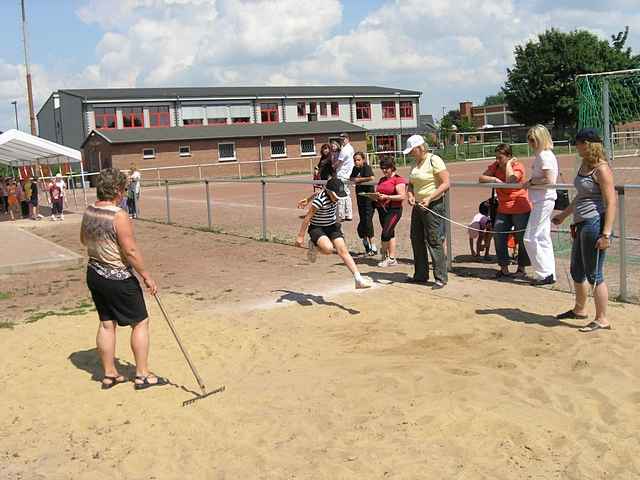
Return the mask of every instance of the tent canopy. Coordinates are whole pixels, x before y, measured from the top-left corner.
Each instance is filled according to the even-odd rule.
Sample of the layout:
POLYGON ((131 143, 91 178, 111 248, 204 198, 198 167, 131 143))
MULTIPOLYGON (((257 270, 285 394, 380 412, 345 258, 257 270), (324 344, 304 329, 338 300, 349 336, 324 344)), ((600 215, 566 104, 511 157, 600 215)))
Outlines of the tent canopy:
POLYGON ((41 164, 53 164, 74 162, 81 162, 82 157, 80 151, 13 129, 0 134, 0 163, 14 167, 41 164))

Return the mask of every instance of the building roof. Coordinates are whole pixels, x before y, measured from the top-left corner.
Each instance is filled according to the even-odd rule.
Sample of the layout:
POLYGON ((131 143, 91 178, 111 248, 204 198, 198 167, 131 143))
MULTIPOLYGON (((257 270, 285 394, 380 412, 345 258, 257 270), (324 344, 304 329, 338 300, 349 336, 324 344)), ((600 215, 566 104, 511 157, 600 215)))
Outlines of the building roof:
POLYGON ((315 121, 313 122, 301 122, 258 124, 240 124, 192 127, 144 128, 95 130, 90 133, 83 143, 83 147, 89 138, 98 135, 110 143, 115 144, 149 142, 180 141, 242 138, 295 136, 325 134, 338 134, 342 132, 355 133, 364 133, 367 129, 342 121, 315 121))
POLYGON ((174 100, 178 98, 186 99, 199 98, 236 98, 311 97, 392 96, 398 94, 405 96, 420 96, 422 92, 417 91, 375 86, 247 86, 243 87, 173 87, 151 88, 66 89, 60 91, 73 95, 81 97, 88 101, 107 100, 162 99, 169 99, 174 100))
POLYGON ((427 131, 435 131, 437 130, 433 116, 434 115, 419 115, 418 120, 418 128, 427 131))
POLYGON ((79 151, 21 131, 12 129, 0 134, 0 163, 3 164, 18 167, 16 166, 43 164, 54 164, 60 162, 77 162, 81 160, 81 152, 79 151))

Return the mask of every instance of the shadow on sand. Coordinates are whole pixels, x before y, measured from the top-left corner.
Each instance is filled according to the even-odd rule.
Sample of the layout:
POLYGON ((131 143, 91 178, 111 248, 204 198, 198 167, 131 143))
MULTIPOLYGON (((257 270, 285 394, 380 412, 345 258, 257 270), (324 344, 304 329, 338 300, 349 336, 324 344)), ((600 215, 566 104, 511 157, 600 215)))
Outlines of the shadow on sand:
POLYGON ((273 292, 283 293, 276 301, 276 303, 292 302, 297 303, 302 306, 310 306, 314 304, 335 307, 345 311, 352 315, 357 315, 361 311, 346 307, 336 302, 325 300, 324 296, 286 290, 274 290, 273 292))
POLYGON ((576 325, 559 320, 551 315, 545 315, 524 311, 518 308, 496 308, 494 309, 477 309, 475 314, 482 315, 499 315, 510 321, 528 324, 536 324, 548 327, 564 327, 576 329, 580 328, 583 325, 576 325))

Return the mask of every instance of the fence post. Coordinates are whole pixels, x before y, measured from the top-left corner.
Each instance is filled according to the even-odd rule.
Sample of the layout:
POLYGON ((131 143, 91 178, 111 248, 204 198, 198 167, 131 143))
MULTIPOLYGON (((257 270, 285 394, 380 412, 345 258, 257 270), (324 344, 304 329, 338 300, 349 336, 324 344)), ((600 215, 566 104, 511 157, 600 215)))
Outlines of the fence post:
POLYGON ((158 189, 161 185, 161 183, 159 170, 160 169, 156 168, 157 179, 158 189))
POLYGON ((313 162, 313 161, 311 157, 309 159, 309 164, 310 174, 312 177, 314 173, 313 162))
POLYGON ((241 167, 241 165, 239 161, 238 164, 238 177, 241 181, 242 180, 241 167))
POLYGON ((527 143, 527 157, 531 156, 530 150, 530 146, 528 142, 527 143))
POLYGON ((278 177, 278 160, 276 157, 275 162, 275 176, 278 177))
POLYGON ((262 195, 262 232, 261 239, 266 242, 267 238, 267 208, 266 201, 267 203, 266 196, 266 182, 263 180, 261 180, 262 195))
POLYGON ((619 297, 621 301, 628 302, 627 277, 627 259, 626 236, 625 209, 625 190, 623 185, 617 188, 618 192, 618 219, 620 242, 619 254, 620 260, 619 270, 620 276, 620 293, 619 297))
MULTIPOLYGON (((446 237, 447 257, 447 270, 452 272, 452 260, 453 256, 452 247, 452 233, 451 222, 445 219, 445 233, 446 237)), ((451 188, 445 195, 444 200, 445 212, 447 219, 451 219, 451 204, 450 200, 451 194, 451 188)))
POLYGON ((169 184, 168 180, 165 180, 165 187, 166 207, 166 212, 167 224, 171 224, 170 207, 170 199, 169 188, 169 184))
POLYGON ((208 225, 208 229, 211 230, 212 228, 212 213, 211 209, 210 192, 209 181, 205 179, 205 185, 206 199, 207 209, 208 225))
POLYGON ((198 165, 198 175, 200 180, 202 180, 202 169, 201 165, 198 165))

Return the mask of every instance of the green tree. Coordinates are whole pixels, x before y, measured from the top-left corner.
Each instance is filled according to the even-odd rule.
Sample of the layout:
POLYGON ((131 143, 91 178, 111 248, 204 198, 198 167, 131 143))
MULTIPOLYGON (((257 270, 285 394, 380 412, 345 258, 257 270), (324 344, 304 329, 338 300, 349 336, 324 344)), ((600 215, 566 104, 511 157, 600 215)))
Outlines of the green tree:
POLYGON ((486 106, 499 105, 506 103, 505 93, 501 91, 497 93, 498 94, 488 96, 486 97, 484 102, 482 106, 486 106))
POLYGON ((537 41, 530 41, 515 48, 515 65, 507 71, 508 78, 502 90, 506 100, 518 121, 528 125, 539 123, 553 123, 563 132, 570 126, 576 125, 578 111, 575 78, 578 74, 630 69, 640 67, 640 56, 633 54, 630 48, 626 47, 628 27, 623 31, 611 37, 611 43, 600 39, 591 32, 580 30, 569 32, 561 32, 555 29, 548 30, 539 36, 537 41))

